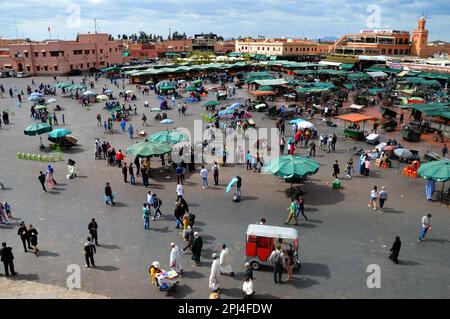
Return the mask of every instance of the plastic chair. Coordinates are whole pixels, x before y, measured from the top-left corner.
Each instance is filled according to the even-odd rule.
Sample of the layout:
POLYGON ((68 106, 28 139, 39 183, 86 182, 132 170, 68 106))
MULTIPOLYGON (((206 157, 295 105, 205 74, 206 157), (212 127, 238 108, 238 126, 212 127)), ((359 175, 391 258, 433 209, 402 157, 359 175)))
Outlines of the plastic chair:
POLYGON ((54 162, 55 160, 54 156, 49 156, 48 160, 51 162, 54 162))
POLYGON ((31 154, 30 159, 33 160, 37 160, 37 155, 35 154, 31 154))
POLYGON ((26 153, 25 158, 28 160, 32 159, 31 158, 31 154, 30 153, 26 153))
POLYGON ((43 160, 42 159, 42 156, 41 155, 37 155, 37 156, 36 160, 39 161, 43 160))
POLYGON ((17 158, 20 159, 21 159, 21 154, 19 151, 16 155, 17 158))

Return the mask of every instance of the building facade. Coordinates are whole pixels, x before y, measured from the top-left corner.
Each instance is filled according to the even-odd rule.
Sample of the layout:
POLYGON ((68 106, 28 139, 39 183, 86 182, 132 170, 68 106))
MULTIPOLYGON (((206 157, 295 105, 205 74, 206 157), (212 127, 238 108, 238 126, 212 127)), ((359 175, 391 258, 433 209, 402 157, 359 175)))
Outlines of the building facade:
POLYGON ((358 34, 347 34, 343 36, 337 41, 335 43, 333 47, 333 52, 339 54, 366 55, 410 55, 410 34, 408 31, 386 30, 363 30, 358 34))
POLYGON ((328 53, 330 46, 329 44, 323 44, 314 41, 293 39, 246 39, 242 40, 236 40, 235 47, 235 51, 238 52, 252 54, 257 54, 269 56, 300 56, 304 55, 313 56, 311 55, 318 56, 328 53))
POLYGON ((123 50, 123 44, 119 41, 114 41, 110 39, 108 34, 89 34, 79 34, 76 41, 58 41, 34 42, 10 44, 6 47, 7 54, 0 55, 0 69, 12 69, 18 72, 27 72, 33 75, 56 75, 67 74, 74 70, 84 71, 88 71, 93 68, 104 68, 124 61, 123 50))

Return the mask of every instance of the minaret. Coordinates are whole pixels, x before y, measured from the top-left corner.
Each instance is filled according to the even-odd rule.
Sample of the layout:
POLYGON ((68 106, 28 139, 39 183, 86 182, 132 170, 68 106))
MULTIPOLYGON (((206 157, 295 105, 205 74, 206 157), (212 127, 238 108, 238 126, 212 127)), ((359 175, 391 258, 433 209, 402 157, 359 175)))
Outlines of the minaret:
POLYGON ((424 16, 422 15, 420 19, 418 21, 418 25, 417 29, 413 32, 412 41, 411 54, 417 56, 422 57, 422 58, 427 56, 425 56, 426 54, 425 49, 427 45, 428 41, 428 37, 429 31, 425 29, 426 24, 426 20, 424 16))

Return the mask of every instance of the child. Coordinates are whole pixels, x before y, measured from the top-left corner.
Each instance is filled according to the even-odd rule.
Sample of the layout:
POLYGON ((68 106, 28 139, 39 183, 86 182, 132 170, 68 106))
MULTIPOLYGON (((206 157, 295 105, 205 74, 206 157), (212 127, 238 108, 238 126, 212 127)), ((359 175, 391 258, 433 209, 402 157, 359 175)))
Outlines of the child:
POLYGON ((189 215, 186 213, 185 213, 182 219, 183 225, 182 229, 182 233, 181 233, 183 238, 185 238, 186 233, 187 229, 190 225, 189 220, 189 215))

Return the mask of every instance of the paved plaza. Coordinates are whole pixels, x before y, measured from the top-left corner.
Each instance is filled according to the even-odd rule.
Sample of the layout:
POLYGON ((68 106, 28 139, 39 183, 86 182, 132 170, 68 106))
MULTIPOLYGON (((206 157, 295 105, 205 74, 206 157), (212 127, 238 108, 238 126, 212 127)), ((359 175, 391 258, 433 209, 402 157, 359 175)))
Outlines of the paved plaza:
MULTIPOLYGON (((132 141, 115 123, 115 134, 104 134, 102 127, 96 126, 96 116, 99 112, 105 120, 109 116, 102 103, 93 103, 89 111, 83 108, 74 100, 62 97, 59 89, 56 98, 64 110, 56 113, 61 124, 61 112, 65 114, 67 128, 78 138, 78 146, 63 153, 63 161, 54 164, 57 184, 54 190, 44 193, 37 178, 40 170, 45 172, 47 163, 16 158, 16 152, 39 154, 39 136, 25 136, 22 129, 35 122, 30 117, 30 102, 24 102, 20 108, 16 107, 17 98, 11 99, 7 93, 0 101, 0 110, 7 108, 14 114, 10 116, 10 124, 0 128, 0 180, 7 190, 0 190, 0 200, 11 204, 15 219, 11 225, 0 225, 0 240, 14 248, 16 270, 20 273, 14 280, 25 280, 66 287, 67 265, 76 264, 82 266, 81 291, 116 298, 166 298, 152 286, 148 268, 157 259, 165 269, 169 267, 170 242, 185 246, 173 217, 176 185, 174 169, 162 168, 159 159, 152 159, 151 187, 145 190, 139 177, 137 187, 124 183, 121 170, 107 165, 105 161, 94 159, 94 142, 96 137, 109 141, 114 148, 124 150, 141 139, 135 137, 132 141), (88 235, 87 226, 93 216, 99 224, 99 246, 95 256, 97 269, 84 268, 84 243, 88 235), (143 231, 142 208, 148 190, 155 191, 163 202, 161 219, 151 223, 151 230, 143 231), (38 229, 41 253, 38 258, 32 253, 24 253, 16 228, 22 220, 38 229), (105 182, 110 182, 118 203, 115 207, 105 205, 103 198, 105 182), (65 180, 66 164, 68 158, 75 160, 79 168, 79 176, 71 180, 65 180)), ((350 148, 356 146, 368 149, 369 144, 343 139, 341 122, 337 128, 329 128, 320 119, 312 120, 319 133, 338 134, 337 151, 329 153, 317 149, 316 156, 321 170, 299 186, 305 193, 305 213, 309 219, 296 226, 299 232, 301 270, 295 273, 293 282, 275 286, 271 269, 256 271, 254 285, 257 298, 448 298, 450 294, 450 210, 436 202, 427 202, 425 196, 425 180, 408 178, 400 173, 406 164, 395 162, 392 169, 381 169, 372 164, 371 177, 355 176, 349 181, 343 175, 350 148), (385 186, 389 193, 387 208, 382 215, 367 207, 373 185, 385 186), (381 289, 368 289, 366 267, 374 263, 381 267, 381 289), (422 215, 432 213, 433 228, 423 244, 417 241, 422 215), (403 241, 398 266, 386 258, 396 235, 403 241), (340 163, 343 189, 333 190, 330 184, 334 160, 340 163)), ((236 274, 234 278, 224 275, 221 280, 222 298, 241 298, 247 225, 265 217, 269 225, 282 226, 287 214, 289 184, 270 175, 263 175, 246 170, 245 164, 220 167, 220 185, 202 189, 198 163, 194 174, 187 173, 185 197, 196 218, 196 227, 205 242, 200 266, 193 265, 188 252, 182 256, 184 270, 175 298, 205 298, 209 296, 208 281, 213 252, 219 253, 223 243, 229 247, 236 274), (226 185, 238 173, 243 179, 241 203, 232 202, 232 193, 225 194, 226 185)), ((138 116, 131 116, 132 125, 140 131, 142 112, 146 113, 150 126, 147 130, 150 134, 165 129, 148 110, 160 104, 155 94, 144 96, 137 92, 138 116), (144 100, 150 101, 149 109, 143 108, 144 100)), ((172 128, 184 127, 192 130, 194 121, 205 111, 204 102, 216 98, 212 93, 203 101, 188 105, 187 117, 179 116, 175 109, 167 112, 176 123, 172 128)), ((28 79, 1 79, 4 88, 15 87, 24 90, 32 81, 28 79)), ((256 127, 274 127, 275 122, 254 111, 256 127)), ((431 146, 423 142, 413 146, 423 155, 431 146)), ((36 83, 54 84, 51 77, 35 77, 36 83)), ((235 102, 249 97, 246 91, 238 89, 235 102)), ((93 91, 100 93, 106 79, 100 79, 93 91)), ((295 153, 305 156, 306 148, 299 148, 295 153)), ((127 89, 136 90, 135 86, 127 84, 127 89)), ((81 77, 73 77, 77 84, 81 77)), ((434 151, 439 152, 439 146, 434 146, 434 151)), ((115 97, 119 90, 113 87, 115 97)), ((381 139, 388 140, 384 132, 381 139)), ((49 143, 43 135, 44 145, 49 143)), ((287 124, 286 133, 291 134, 287 124)))

